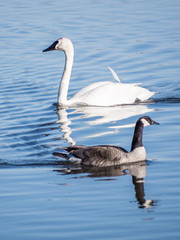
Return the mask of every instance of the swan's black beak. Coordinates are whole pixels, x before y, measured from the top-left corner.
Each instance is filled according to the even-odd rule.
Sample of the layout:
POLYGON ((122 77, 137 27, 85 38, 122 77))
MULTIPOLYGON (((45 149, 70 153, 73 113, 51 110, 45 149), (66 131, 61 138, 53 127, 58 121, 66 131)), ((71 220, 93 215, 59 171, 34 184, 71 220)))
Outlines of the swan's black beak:
POLYGON ((53 44, 46 49, 41 52, 43 52, 52 51, 57 49, 55 48, 58 43, 58 41, 55 41, 53 44))

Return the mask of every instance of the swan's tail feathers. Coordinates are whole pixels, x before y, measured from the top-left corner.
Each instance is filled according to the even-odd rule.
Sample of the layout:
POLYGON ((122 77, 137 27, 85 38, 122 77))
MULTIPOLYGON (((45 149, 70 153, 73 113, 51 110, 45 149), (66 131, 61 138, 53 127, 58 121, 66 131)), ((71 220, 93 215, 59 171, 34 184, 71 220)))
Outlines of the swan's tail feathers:
POLYGON ((119 82, 120 83, 121 82, 118 76, 114 70, 109 66, 108 67, 112 74, 115 80, 119 82))

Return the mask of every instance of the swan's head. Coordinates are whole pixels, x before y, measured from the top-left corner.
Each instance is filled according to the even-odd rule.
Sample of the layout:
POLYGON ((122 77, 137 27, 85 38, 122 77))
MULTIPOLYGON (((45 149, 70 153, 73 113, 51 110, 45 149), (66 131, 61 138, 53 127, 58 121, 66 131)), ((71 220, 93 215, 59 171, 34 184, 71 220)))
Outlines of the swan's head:
POLYGON ((160 124, 156 122, 149 117, 148 116, 144 116, 140 118, 139 117, 138 122, 141 122, 142 123, 144 127, 150 125, 158 125, 160 124))
POLYGON ((61 37, 63 38, 60 38, 57 40, 51 45, 46 49, 42 51, 45 52, 54 50, 65 51, 65 52, 68 51, 69 49, 73 49, 73 45, 71 41, 67 38, 65 37, 61 37))

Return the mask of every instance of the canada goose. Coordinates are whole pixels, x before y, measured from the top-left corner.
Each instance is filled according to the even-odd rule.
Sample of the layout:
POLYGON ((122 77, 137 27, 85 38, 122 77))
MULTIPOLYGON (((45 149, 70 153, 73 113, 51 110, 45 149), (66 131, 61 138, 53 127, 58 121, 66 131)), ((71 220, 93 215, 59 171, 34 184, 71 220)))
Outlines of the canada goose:
MULTIPOLYGON (((158 125, 160 123, 154 122, 151 118, 147 116, 143 116, 138 119, 135 126, 134 133, 131 146, 131 151, 129 152, 127 151, 123 148, 116 146, 107 145, 87 146, 79 145, 71 146, 64 149, 76 158, 80 159, 82 165, 87 166, 104 167, 117 165, 135 162, 142 161, 146 159, 146 151, 144 147, 142 142, 142 138, 143 130, 144 126, 152 125, 154 124, 158 125)), ((70 156, 67 157, 70 159, 70 156)))

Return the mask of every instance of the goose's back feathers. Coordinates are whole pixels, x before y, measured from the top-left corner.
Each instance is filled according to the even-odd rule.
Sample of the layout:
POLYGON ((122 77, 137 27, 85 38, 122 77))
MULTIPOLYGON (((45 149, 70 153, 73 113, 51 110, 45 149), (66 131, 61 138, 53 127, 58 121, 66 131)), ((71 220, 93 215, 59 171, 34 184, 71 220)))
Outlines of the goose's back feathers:
POLYGON ((84 146, 78 145, 77 146, 73 146, 66 148, 66 152, 67 151, 74 156, 82 160, 82 164, 86 166, 96 166, 103 167, 107 166, 120 165, 128 152, 123 148, 115 146, 107 145, 88 146, 84 146))

